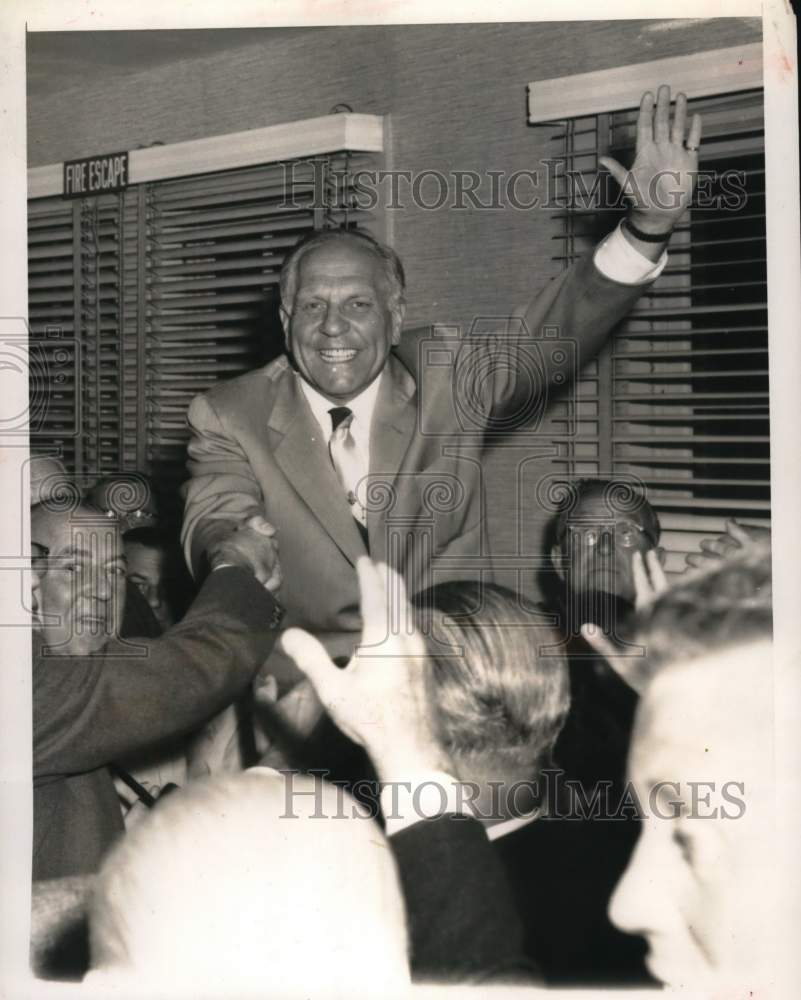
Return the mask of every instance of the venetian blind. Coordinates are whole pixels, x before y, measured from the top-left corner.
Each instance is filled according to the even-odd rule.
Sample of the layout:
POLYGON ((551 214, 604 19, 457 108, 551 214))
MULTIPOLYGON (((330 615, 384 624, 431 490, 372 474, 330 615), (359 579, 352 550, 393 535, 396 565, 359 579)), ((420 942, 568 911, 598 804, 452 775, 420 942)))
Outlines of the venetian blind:
MULTIPOLYGON (((643 483, 660 516, 670 572, 682 571, 686 553, 697 550, 700 539, 723 531, 725 519, 733 516, 745 523, 768 525, 770 514, 770 473, 764 157, 762 90, 690 101, 690 109, 704 116, 698 187, 694 204, 678 224, 670 242, 668 265, 656 283, 646 292, 599 357, 583 368, 574 399, 561 402, 553 414, 558 450, 557 467, 570 476, 621 476, 643 483)), ((565 265, 588 250, 615 224, 614 212, 604 203, 602 188, 592 191, 600 154, 609 153, 627 166, 633 159, 636 110, 569 120, 554 137, 558 159, 555 258, 565 265)))
POLYGON ((140 471, 153 476, 168 507, 179 507, 178 485, 185 476, 186 414, 191 398, 220 379, 233 377, 275 356, 281 348, 277 292, 279 273, 287 252, 314 228, 366 226, 370 215, 353 207, 352 175, 367 162, 364 156, 343 153, 137 185, 120 194, 70 202, 52 197, 29 202, 31 337, 52 355, 56 328, 79 357, 79 376, 66 364, 69 377, 56 395, 52 367, 44 375, 45 414, 39 427, 32 426, 32 446, 61 446, 67 466, 87 479, 119 471, 140 471))

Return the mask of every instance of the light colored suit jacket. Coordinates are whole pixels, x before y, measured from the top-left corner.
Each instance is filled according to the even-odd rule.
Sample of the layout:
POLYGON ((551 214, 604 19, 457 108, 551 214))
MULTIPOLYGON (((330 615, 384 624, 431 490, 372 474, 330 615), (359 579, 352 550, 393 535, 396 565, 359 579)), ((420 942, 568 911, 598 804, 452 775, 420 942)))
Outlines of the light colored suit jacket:
MULTIPOLYGON (((622 285, 603 277, 588 257, 547 286, 525 313, 525 326, 509 320, 489 320, 463 340, 440 329, 406 331, 383 371, 371 429, 367 524, 371 558, 389 563, 403 573, 409 593, 445 579, 492 577, 480 459, 488 434, 506 432, 537 419, 548 401, 548 388, 574 377, 578 348, 580 366, 594 354, 610 329, 641 295, 644 287, 622 285)), ((367 553, 328 454, 328 444, 311 412, 287 357, 282 357, 263 368, 221 384, 194 400, 188 413, 191 429, 183 536, 187 557, 197 572, 209 542, 235 522, 261 511, 276 528, 284 581, 278 598, 286 609, 284 627, 301 626, 318 635, 333 656, 349 657, 358 638, 360 619, 355 561, 367 553)), ((298 676, 275 648, 270 668, 282 682, 298 676)))

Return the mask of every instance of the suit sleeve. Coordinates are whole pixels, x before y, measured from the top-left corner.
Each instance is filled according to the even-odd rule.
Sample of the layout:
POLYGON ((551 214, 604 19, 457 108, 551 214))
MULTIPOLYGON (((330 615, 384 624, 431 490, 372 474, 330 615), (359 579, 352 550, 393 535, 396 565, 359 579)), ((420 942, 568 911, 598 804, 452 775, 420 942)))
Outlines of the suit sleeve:
POLYGON ((246 687, 273 647, 281 614, 271 595, 248 572, 234 567, 212 572, 185 618, 159 639, 128 641, 97 657, 62 657, 34 654, 33 681, 34 730, 34 776, 38 783, 52 777, 92 770, 197 727, 228 704, 246 687))
POLYGON ((630 311, 647 288, 647 284, 630 285, 613 281, 598 270, 592 254, 583 258, 551 282, 523 309, 514 314, 509 329, 504 336, 487 337, 486 348, 489 356, 484 362, 494 376, 484 383, 493 396, 486 404, 493 411, 523 413, 530 403, 541 411, 547 404, 548 391, 572 383, 581 370, 600 350, 614 326, 630 311), (540 390, 544 398, 540 400, 532 399, 540 390))
POLYGON ((538 981, 537 973, 525 956, 522 926, 502 867, 480 823, 468 816, 445 815, 415 823, 390 837, 398 868, 407 909, 411 947, 412 974, 415 979, 446 979, 452 981, 523 980, 527 982, 538 981))
MULTIPOLYGON (((524 307, 503 318, 494 317, 477 321, 462 342, 450 380, 454 391, 460 396, 460 408, 473 412, 473 419, 481 421, 490 414, 516 414, 515 427, 535 423, 535 414, 542 414, 547 405, 550 387, 557 389, 574 381, 580 369, 597 354, 614 326, 629 312, 648 286, 623 284, 606 277, 595 265, 593 255, 587 255, 553 280, 524 307)), ((419 368, 419 340, 431 336, 431 328, 405 331, 396 353, 413 372, 419 368)), ((513 430, 509 425, 498 429, 513 430)))
POLYGON ((197 396, 187 412, 191 435, 189 443, 187 467, 191 477, 184 487, 185 507, 182 531, 182 541, 188 565, 197 574, 201 567, 204 553, 215 540, 251 515, 263 512, 263 500, 261 490, 242 448, 226 428, 208 396, 197 396))

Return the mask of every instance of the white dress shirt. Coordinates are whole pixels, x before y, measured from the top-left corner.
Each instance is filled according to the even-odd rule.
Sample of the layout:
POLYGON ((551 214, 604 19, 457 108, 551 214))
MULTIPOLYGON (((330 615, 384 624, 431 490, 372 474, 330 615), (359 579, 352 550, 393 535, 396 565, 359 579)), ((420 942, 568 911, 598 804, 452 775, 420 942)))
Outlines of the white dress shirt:
POLYGON ((632 246, 621 231, 622 223, 599 244, 595 251, 594 262, 599 271, 608 278, 621 284, 632 285, 648 283, 659 277, 667 262, 668 256, 665 249, 657 263, 652 262, 632 246))
POLYGON ((298 375, 300 387, 321 430, 325 443, 329 442, 332 432, 331 409, 340 405, 346 405, 353 415, 349 428, 356 448, 354 459, 358 471, 355 482, 351 484, 364 510, 367 482, 370 466, 370 434, 371 424, 381 380, 386 377, 386 370, 382 375, 375 379, 361 393, 346 404, 333 403, 298 375))
POLYGON ((386 376, 382 375, 372 381, 361 393, 345 404, 334 403, 321 394, 300 376, 297 376, 302 391, 322 432, 326 443, 331 438, 332 424, 329 410, 344 404, 353 414, 350 430, 355 443, 364 461, 364 475, 369 471, 370 449, 370 428, 381 379, 386 376))

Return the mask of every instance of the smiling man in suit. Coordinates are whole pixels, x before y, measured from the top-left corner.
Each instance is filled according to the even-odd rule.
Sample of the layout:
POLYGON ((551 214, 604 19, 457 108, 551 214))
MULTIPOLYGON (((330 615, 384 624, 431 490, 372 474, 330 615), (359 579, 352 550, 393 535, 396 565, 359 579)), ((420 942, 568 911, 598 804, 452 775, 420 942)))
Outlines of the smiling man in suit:
MULTIPOLYGON (((625 315, 664 266, 670 232, 691 199, 701 122, 694 117, 685 145, 686 98, 679 94, 671 128, 669 87, 660 87, 656 107, 651 93, 643 96, 637 130, 637 154, 630 172, 608 158, 603 162, 635 198, 626 220, 595 251, 549 284, 526 308, 483 334, 465 339, 448 361, 446 349, 454 346, 429 329, 402 332, 405 311, 403 267, 396 254, 359 231, 323 231, 302 244, 288 257, 281 275, 281 309, 288 353, 261 369, 222 384, 193 401, 188 414, 191 430, 183 539, 188 560, 197 574, 203 572, 204 554, 220 533, 253 514, 263 514, 277 529, 285 578, 282 593, 287 626, 301 626, 319 637, 333 657, 349 657, 358 638, 359 618, 355 560, 368 553, 402 572, 412 593, 439 580, 491 571, 480 460, 487 434, 510 431, 543 411, 549 384, 563 384, 575 374, 571 351, 555 349, 575 342, 578 367, 597 352, 613 325, 625 315)), ((284 689, 299 676, 291 663, 274 656, 269 668, 284 689)))

